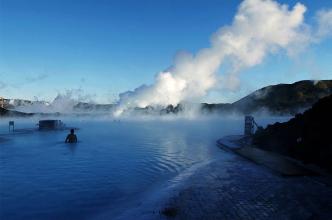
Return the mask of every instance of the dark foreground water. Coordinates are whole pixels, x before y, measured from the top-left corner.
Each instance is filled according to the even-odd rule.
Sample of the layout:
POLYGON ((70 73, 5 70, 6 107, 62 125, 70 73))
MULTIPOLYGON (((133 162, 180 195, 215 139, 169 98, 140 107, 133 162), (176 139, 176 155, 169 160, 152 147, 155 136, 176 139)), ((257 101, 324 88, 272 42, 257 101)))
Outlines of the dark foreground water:
MULTIPOLYGON (((185 170, 195 165, 212 159, 221 152, 215 145, 216 139, 225 135, 243 133, 243 119, 221 119, 212 118, 199 120, 175 120, 123 121, 79 119, 75 120, 63 119, 69 126, 74 126, 80 128, 77 132, 79 143, 75 144, 66 144, 62 143, 68 131, 59 131, 41 132, 35 130, 8 135, 8 121, 1 119, 0 128, 0 219, 92 219, 106 212, 110 219, 125 212, 146 199, 150 191, 158 189, 185 170)), ((16 121, 16 128, 34 128, 38 120, 33 119, 24 121, 16 121)), ((257 120, 260 124, 265 125, 268 121, 283 120, 284 119, 273 119, 257 120)))

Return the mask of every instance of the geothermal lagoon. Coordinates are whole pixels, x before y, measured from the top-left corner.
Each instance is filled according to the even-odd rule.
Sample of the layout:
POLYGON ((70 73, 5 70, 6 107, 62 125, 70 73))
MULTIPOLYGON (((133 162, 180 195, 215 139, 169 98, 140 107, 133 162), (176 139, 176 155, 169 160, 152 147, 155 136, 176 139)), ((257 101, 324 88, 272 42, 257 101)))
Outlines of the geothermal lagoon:
MULTIPOLYGON (((69 131, 65 130, 57 131, 38 131, 36 125, 38 118, 26 119, 15 119, 15 128, 20 132, 8 133, 8 121, 1 120, 0 132, 1 136, 0 165, 0 190, 1 194, 0 219, 107 219, 133 215, 132 211, 142 212, 148 201, 152 204, 159 204, 150 200, 161 201, 170 195, 164 191, 182 183, 184 176, 194 173, 196 168, 215 159, 227 160, 227 153, 216 147, 216 140, 222 136, 234 134, 243 134, 243 118, 205 118, 192 120, 168 118, 164 119, 147 119, 143 120, 135 119, 114 120, 110 119, 91 119, 82 117, 80 118, 60 118, 69 127, 75 127, 79 142, 75 144, 65 144, 64 140, 69 131)), ((256 121, 261 125, 265 125, 269 122, 278 121, 284 121, 288 118, 261 118, 256 121)))

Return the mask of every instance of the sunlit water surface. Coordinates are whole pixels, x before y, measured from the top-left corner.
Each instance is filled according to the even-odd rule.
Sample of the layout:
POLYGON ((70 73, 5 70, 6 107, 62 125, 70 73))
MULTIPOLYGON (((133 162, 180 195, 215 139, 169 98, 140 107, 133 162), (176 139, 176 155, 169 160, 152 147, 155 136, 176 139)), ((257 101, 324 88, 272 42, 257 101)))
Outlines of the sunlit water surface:
MULTIPOLYGON (((196 164, 210 160, 222 152, 215 144, 216 140, 224 135, 239 134, 243 132, 243 118, 233 119, 218 119, 214 118, 198 120, 159 120, 137 121, 88 120, 83 118, 75 120, 62 119, 67 125, 80 128, 77 132, 79 143, 75 144, 65 144, 64 139, 69 131, 54 131, 44 132, 35 130, 8 135, 8 121, 1 119, 0 128, 0 219, 90 219, 106 211, 116 214, 123 212, 135 200, 144 199, 150 190, 160 187, 166 182, 171 180, 185 170, 196 164)), ((15 120, 16 128, 34 128, 38 119, 30 120, 15 120)), ((282 121, 286 118, 257 119, 262 126, 271 121, 282 121)))

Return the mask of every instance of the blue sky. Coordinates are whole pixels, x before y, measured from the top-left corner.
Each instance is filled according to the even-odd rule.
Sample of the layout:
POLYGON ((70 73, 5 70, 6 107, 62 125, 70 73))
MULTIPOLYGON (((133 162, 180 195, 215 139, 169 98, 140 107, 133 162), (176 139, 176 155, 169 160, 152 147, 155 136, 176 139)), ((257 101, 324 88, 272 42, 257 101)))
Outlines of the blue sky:
MULTIPOLYGON (((194 53, 200 49, 209 46, 211 36, 219 27, 230 24, 238 6, 241 1, 217 0, 148 0, 134 1, 124 0, 120 1, 100 0, 0 0, 0 96, 12 98, 38 99, 51 100, 60 92, 70 89, 81 89, 85 95, 90 95, 99 102, 109 102, 115 100, 118 94, 125 91, 134 89, 142 84, 152 84, 155 74, 171 66, 174 55, 179 51, 184 50, 194 53)), ((223 102, 234 101, 252 91, 267 85, 281 83, 288 83, 304 79, 332 79, 332 47, 331 38, 316 45, 312 46, 296 57, 290 58, 283 54, 271 55, 261 64, 242 73, 241 78, 241 88, 235 92, 215 90, 202 100, 208 102, 223 102)), ((312 23, 315 11, 325 8, 332 8, 332 1, 311 1, 299 1, 308 7, 305 20, 312 23)), ((286 3, 292 6, 298 1, 288 1, 282 0, 281 3, 286 3)))

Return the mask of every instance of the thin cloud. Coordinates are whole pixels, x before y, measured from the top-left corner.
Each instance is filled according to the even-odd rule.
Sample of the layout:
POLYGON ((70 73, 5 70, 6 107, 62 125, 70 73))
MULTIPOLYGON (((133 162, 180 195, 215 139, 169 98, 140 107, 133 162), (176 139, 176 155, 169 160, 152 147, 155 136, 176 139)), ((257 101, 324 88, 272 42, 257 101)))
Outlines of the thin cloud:
POLYGON ((328 36, 332 36, 332 10, 327 10, 326 9, 318 11, 316 18, 318 23, 317 38, 320 40, 328 36))
POLYGON ((7 86, 7 84, 1 81, 0 82, 0 90, 3 89, 5 89, 7 86))
POLYGON ((49 77, 49 75, 47 74, 38 74, 40 75, 32 76, 28 76, 25 78, 26 82, 26 84, 31 83, 32 83, 36 82, 41 81, 49 77))

